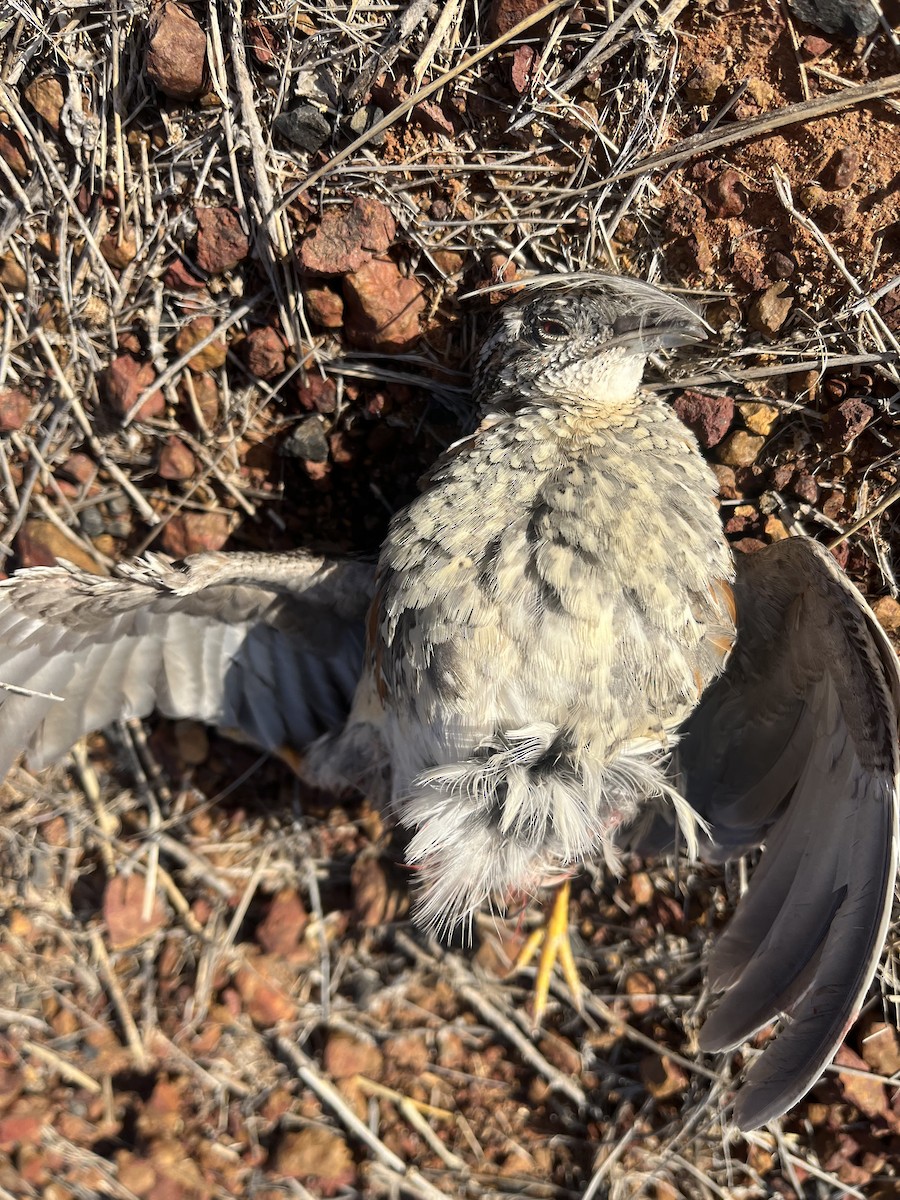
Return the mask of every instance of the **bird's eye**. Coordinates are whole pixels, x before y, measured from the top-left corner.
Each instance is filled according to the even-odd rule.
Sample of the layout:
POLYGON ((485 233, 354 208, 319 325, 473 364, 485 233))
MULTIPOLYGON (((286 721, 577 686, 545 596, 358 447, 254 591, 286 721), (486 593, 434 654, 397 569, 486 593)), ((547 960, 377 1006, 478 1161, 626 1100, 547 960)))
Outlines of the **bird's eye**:
POLYGON ((544 318, 539 322, 537 328, 539 333, 542 338, 548 341, 560 341, 568 338, 570 332, 567 326, 560 321, 548 318, 544 318))

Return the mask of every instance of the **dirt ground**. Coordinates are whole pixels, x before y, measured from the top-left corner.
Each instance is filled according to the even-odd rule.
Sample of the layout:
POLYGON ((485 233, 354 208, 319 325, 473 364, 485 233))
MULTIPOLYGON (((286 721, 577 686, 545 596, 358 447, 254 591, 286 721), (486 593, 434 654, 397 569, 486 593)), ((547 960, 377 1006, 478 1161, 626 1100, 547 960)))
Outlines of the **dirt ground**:
MULTIPOLYGON (((897 575, 900 358, 900 8, 888 2, 872 34, 846 39, 802 23, 785 4, 736 0, 540 5, 534 0, 256 4, 119 4, 18 4, 0 9, 0 544, 8 570, 65 558, 102 573, 133 553, 304 546, 376 553, 391 513, 415 494, 419 476, 464 424, 470 356, 498 294, 485 288, 533 273, 595 268, 632 272, 693 293, 718 333, 707 346, 649 372, 695 431, 720 477, 723 521, 739 552, 802 530, 829 543, 893 637, 900 636, 897 575)), ((560 982, 538 1035, 526 1014, 532 972, 509 969, 538 912, 477 926, 474 946, 438 946, 411 926, 401 846, 366 798, 310 795, 285 766, 193 723, 150 719, 91 736, 68 760, 38 773, 16 766, 0 793, 0 1198, 437 1197, 633 1198, 894 1197, 900 1188, 900 1082, 895 931, 880 982, 831 1071, 780 1125, 741 1139, 722 1122, 730 1084, 743 1062, 700 1055, 704 951, 739 891, 743 870, 631 859, 619 879, 593 864, 574 882, 573 934, 589 997, 580 1015, 560 982)))

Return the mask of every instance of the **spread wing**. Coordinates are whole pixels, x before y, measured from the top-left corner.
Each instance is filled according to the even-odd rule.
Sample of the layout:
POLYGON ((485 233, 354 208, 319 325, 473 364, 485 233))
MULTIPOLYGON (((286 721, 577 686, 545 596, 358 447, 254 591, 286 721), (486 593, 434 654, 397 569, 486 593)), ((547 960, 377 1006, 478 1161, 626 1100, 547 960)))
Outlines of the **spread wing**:
POLYGON ((124 578, 102 578, 66 566, 30 568, 0 582, 0 779, 24 750, 32 766, 40 766, 65 752, 79 737, 120 717, 144 717, 155 709, 170 717, 190 717, 240 732, 263 748, 300 747, 344 721, 361 671, 366 613, 372 593, 374 568, 366 562, 330 559, 299 552, 284 554, 200 554, 175 565, 156 555, 123 569, 124 578))
POLYGON ((725 859, 762 844, 765 850, 733 919, 714 948, 709 968, 711 985, 725 992, 702 1030, 701 1045, 708 1050, 733 1049, 777 1016, 788 1014, 783 1028, 750 1069, 735 1103, 735 1121, 748 1130, 784 1113, 810 1088, 834 1055, 874 976, 889 922, 897 864, 898 786, 898 712, 900 708, 900 663, 864 600, 821 546, 804 538, 784 540, 738 562, 738 641, 725 672, 708 691, 687 724, 680 754, 685 798, 710 823, 715 855, 725 859))

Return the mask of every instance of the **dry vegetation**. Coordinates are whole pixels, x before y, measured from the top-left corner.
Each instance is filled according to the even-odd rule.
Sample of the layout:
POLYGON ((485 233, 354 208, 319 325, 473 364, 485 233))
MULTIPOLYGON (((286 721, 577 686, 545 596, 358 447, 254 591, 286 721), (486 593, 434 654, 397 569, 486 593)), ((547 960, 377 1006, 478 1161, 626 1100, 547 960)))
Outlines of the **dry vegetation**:
MULTIPOLYGON (((674 398, 717 464, 728 531, 742 550, 798 530, 825 539, 897 634, 897 426, 900 251, 897 4, 859 41, 828 38, 767 0, 554 4, 522 32, 535 0, 496 0, 487 12, 464 0, 194 4, 41 4, 0 5, 0 498, 7 569, 64 556, 99 572, 148 547, 179 555, 206 547, 334 546, 373 553, 391 512, 414 493, 418 474, 459 430, 470 350, 495 295, 477 292, 528 273, 604 266, 696 290, 722 340, 667 370, 674 398)), ((592 869, 575 884, 578 957, 592 997, 579 1017, 560 986, 544 1032, 533 1039, 525 1011, 528 975, 503 978, 533 914, 499 929, 485 920, 473 949, 429 945, 408 923, 401 851, 363 797, 336 804, 304 793, 285 767, 185 722, 110 730, 50 772, 13 771, 0 796, 0 1197, 198 1199, 232 1196, 591 1197, 885 1197, 900 1187, 900 1048, 890 1024, 896 981, 885 979, 835 1067, 781 1127, 739 1140, 721 1124, 733 1064, 698 1057, 703 948, 742 881, 683 863, 632 863, 621 881, 592 869)))

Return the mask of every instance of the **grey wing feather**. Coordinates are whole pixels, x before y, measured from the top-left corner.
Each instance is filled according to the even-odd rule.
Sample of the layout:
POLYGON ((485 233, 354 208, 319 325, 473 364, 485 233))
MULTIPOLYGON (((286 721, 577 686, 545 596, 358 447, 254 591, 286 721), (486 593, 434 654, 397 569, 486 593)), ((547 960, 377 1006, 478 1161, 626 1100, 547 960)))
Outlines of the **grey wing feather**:
POLYGON ((144 717, 155 709, 170 717, 190 717, 238 731, 264 748, 302 747, 320 734, 334 729, 345 720, 362 668, 366 614, 373 590, 374 566, 350 559, 328 559, 298 551, 290 554, 202 554, 175 566, 157 555, 123 568, 125 578, 102 578, 65 566, 28 569, 0 582, 0 779, 23 750, 35 767, 62 755, 80 736, 124 716, 144 717))
POLYGON ((877 968, 890 917, 898 855, 898 718, 900 711, 900 663, 864 600, 820 545, 797 537, 740 560, 737 585, 738 639, 725 673, 710 689, 686 725, 679 754, 685 798, 711 824, 712 854, 721 860, 762 844, 765 851, 734 917, 710 956, 710 982, 726 992, 701 1032, 701 1045, 708 1050, 732 1049, 770 1021, 788 1012, 785 1026, 751 1067, 734 1106, 738 1126, 749 1130, 787 1111, 814 1083, 833 1056, 861 1004, 877 968))

